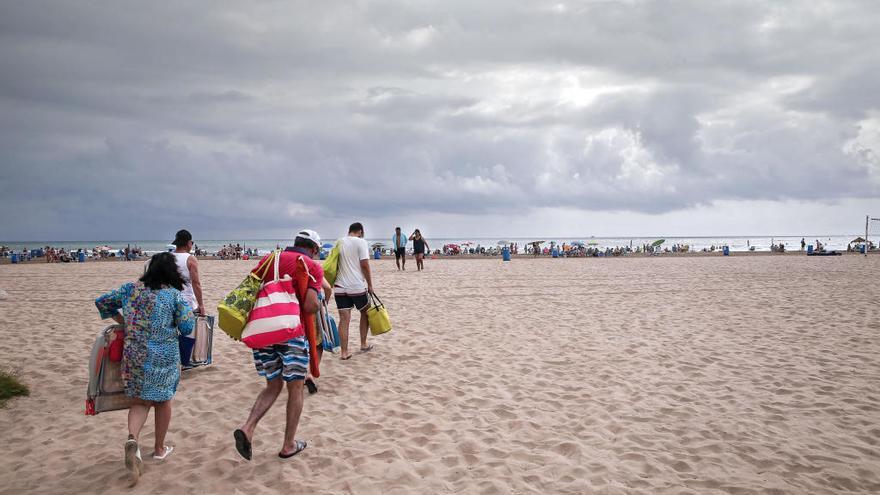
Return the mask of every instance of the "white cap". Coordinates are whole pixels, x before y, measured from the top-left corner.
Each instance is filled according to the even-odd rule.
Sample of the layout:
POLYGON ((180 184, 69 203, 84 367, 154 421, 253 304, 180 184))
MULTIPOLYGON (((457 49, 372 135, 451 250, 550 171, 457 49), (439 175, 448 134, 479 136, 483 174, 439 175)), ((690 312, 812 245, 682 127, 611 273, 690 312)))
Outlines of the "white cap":
POLYGON ((309 240, 315 244, 315 246, 320 247, 321 245, 321 241, 320 237, 316 231, 308 229, 303 229, 297 233, 296 238, 301 238, 309 240))

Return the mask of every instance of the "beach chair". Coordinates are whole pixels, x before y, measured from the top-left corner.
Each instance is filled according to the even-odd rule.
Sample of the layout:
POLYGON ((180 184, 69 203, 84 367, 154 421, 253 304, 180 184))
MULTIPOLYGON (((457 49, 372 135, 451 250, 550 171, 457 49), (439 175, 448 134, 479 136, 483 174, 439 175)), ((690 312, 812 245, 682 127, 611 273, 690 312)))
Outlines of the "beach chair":
POLYGON ((121 361, 114 361, 110 359, 110 348, 115 339, 123 339, 123 325, 116 324, 107 327, 99 333, 93 346, 89 362, 89 382, 87 394, 85 415, 96 415, 103 412, 130 408, 133 399, 125 395, 120 367, 121 361))
POLYGON ((190 363, 192 367, 206 366, 212 364, 212 354, 213 332, 215 316, 202 316, 197 318, 194 333, 195 342, 193 348, 190 363))
POLYGON ((333 353, 339 352, 341 343, 336 323, 334 319, 329 313, 327 302, 320 297, 322 303, 317 316, 317 326, 316 330, 322 334, 322 345, 324 350, 333 353))

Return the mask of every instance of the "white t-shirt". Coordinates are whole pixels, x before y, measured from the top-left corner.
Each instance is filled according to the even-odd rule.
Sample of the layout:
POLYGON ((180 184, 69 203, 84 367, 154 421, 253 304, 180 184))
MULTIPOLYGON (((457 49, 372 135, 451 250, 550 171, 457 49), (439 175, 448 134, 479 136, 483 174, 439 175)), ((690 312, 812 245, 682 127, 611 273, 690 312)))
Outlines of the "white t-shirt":
POLYGON ((340 247, 337 276, 334 290, 341 294, 355 295, 367 292, 367 283, 361 270, 360 261, 369 259, 369 248, 367 243, 364 239, 350 236, 339 239, 340 247))

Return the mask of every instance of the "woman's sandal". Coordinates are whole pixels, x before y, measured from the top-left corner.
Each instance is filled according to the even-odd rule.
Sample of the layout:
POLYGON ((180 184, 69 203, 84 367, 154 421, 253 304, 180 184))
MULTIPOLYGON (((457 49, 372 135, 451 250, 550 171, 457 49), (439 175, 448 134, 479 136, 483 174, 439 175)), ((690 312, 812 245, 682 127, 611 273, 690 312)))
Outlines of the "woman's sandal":
POLYGON ((141 472, 143 464, 138 444, 136 440, 131 438, 126 441, 124 448, 125 450, 125 468, 129 471, 130 481, 130 486, 134 486, 138 482, 141 472))
POLYGON ((302 451, 307 447, 307 443, 305 441, 297 440, 295 442, 296 448, 294 451, 288 454, 284 454, 280 452, 278 454, 279 457, 285 459, 292 457, 296 455, 302 451))
POLYGON ((166 445, 163 454, 158 456, 154 454, 154 459, 158 461, 161 461, 165 459, 173 452, 174 448, 173 446, 166 445))

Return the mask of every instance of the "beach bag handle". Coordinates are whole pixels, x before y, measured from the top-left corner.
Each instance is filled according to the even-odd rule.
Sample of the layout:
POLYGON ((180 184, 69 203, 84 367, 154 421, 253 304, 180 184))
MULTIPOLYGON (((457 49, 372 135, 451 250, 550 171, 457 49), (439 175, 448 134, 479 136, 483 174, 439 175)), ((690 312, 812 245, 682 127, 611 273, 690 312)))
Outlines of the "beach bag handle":
POLYGON ((373 292, 372 291, 368 293, 371 300, 374 306, 380 307, 384 307, 384 303, 382 303, 381 299, 373 292))
POLYGON ((268 272, 271 262, 276 264, 275 270, 276 268, 276 280, 277 278, 277 260, 278 256, 276 251, 272 251, 270 258, 260 270, 257 274, 256 274, 261 281, 265 276, 268 272))
POLYGON ((278 262, 279 257, 276 251, 272 251, 269 259, 267 259, 265 264, 261 267, 259 271, 253 274, 260 280, 261 284, 263 279, 268 272, 270 263, 274 262, 275 276, 275 280, 277 280, 279 271, 278 262))
POLYGON ((280 251, 276 251, 272 253, 275 255, 274 264, 274 281, 276 281, 277 282, 280 278, 279 272, 280 260, 280 251))

